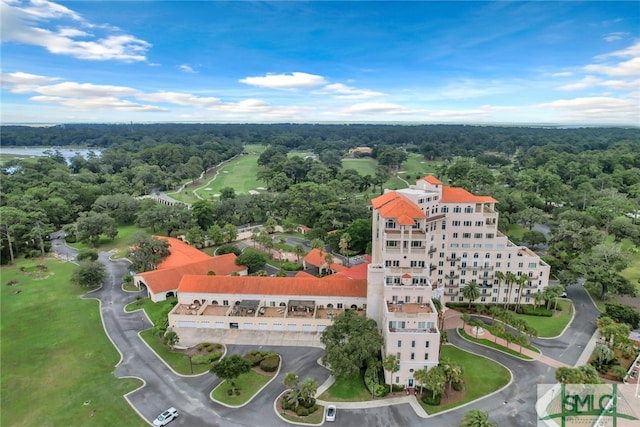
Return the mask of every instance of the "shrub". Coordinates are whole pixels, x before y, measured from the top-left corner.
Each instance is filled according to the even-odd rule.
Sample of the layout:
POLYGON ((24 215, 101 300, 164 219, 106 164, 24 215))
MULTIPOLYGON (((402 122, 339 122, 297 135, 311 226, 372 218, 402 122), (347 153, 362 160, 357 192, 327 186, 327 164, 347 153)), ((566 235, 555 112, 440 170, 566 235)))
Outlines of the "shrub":
POLYGON ((266 358, 260 362, 260 367, 263 371, 268 372, 275 372, 277 369, 279 365, 279 357, 268 357, 270 358, 266 358))
POLYGON ((281 406, 283 410, 287 410, 291 409, 291 405, 288 401, 287 399, 288 397, 288 393, 284 395, 283 396, 281 403, 281 406))
POLYGON ((551 317, 553 314, 551 310, 548 310, 544 307, 538 307, 534 309, 533 307, 527 306, 522 306, 522 310, 523 314, 534 316, 549 317, 551 317))
POLYGON ((230 396, 232 396, 233 392, 233 391, 232 389, 228 389, 227 391, 227 395, 230 396))
POLYGON ((640 323, 640 313, 634 307, 617 303, 605 303, 605 315, 610 317, 618 323, 625 323, 629 325, 632 329, 638 328, 638 324, 640 323))
POLYGON ((297 415, 300 416, 306 416, 309 414, 309 410, 306 408, 302 407, 298 407, 296 410, 297 415))
POLYGON ((452 383, 452 386, 453 390, 457 391, 461 391, 463 388, 463 383, 461 380, 460 382, 456 382, 452 383))
POLYGON ((372 395, 375 395, 376 387, 379 383, 377 372, 377 368, 370 366, 366 369, 364 376, 364 381, 367 388, 372 395))
POLYGON ((619 381, 623 381, 625 377, 627 372, 622 366, 618 365, 611 367, 611 373, 617 377, 619 381))
POLYGON ((428 405, 436 406, 441 404, 441 395, 437 395, 433 398, 432 393, 430 390, 425 390, 421 398, 422 402, 428 405))
POLYGON ((377 384, 375 387, 375 391, 374 393, 376 397, 384 397, 388 394, 389 390, 389 388, 387 385, 383 384, 377 384))
POLYGON ((262 356, 250 353, 250 354, 245 355, 244 358, 251 363, 252 367, 258 366, 264 359, 262 356))
POLYGON ((201 351, 203 349, 203 345, 201 344, 196 347, 198 351, 201 351))
POLYGON ((281 264, 281 268, 286 271, 299 271, 303 269, 303 265, 298 264, 293 262, 290 262, 286 261, 288 262, 284 262, 281 264))
POLYGON ((319 409, 319 405, 315 404, 310 408, 308 408, 309 412, 309 414, 311 414, 315 412, 319 409))
POLYGON ((392 387, 392 391, 395 392, 399 392, 404 391, 405 387, 404 385, 398 384, 393 384, 392 387))
MULTIPOLYGON (((301 400, 302 406, 303 406, 308 409, 312 408, 315 404, 316 406, 316 402, 315 398, 311 398, 307 401, 301 400)), ((311 410, 310 413, 312 412, 311 410)))

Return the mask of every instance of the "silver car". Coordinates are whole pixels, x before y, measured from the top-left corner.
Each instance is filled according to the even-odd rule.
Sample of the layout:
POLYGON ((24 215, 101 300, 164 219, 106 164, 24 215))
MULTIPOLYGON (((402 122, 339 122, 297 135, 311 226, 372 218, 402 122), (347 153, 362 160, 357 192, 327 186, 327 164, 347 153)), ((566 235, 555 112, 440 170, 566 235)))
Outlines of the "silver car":
POLYGON ((166 425, 175 419, 178 415, 178 412, 173 406, 162 413, 153 421, 153 425, 156 426, 164 426, 166 425))

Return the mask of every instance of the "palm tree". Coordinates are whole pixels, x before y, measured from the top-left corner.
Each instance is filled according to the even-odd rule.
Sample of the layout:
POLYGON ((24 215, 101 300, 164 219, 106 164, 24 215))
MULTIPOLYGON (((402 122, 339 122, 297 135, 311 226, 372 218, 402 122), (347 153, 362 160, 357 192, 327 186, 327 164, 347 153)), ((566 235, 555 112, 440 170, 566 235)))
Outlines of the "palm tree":
POLYGON ((342 235, 339 242, 340 253, 345 257, 347 263, 347 267, 349 264, 348 249, 350 241, 351 241, 351 237, 348 232, 347 234, 346 232, 342 234, 342 235))
POLYGON ((331 267, 332 263, 333 265, 334 258, 332 254, 331 253, 327 253, 324 258, 326 263, 327 263, 327 268, 330 274, 332 272, 331 267))
POLYGON ((536 309, 540 302, 544 301, 545 298, 543 293, 539 291, 533 294, 534 302, 534 309, 536 309))
POLYGON ((480 289, 478 285, 475 281, 476 280, 473 280, 463 288, 462 293, 464 297, 465 298, 469 300, 469 308, 471 307, 471 303, 480 297, 480 289))
POLYGON ((505 304, 505 310, 508 306, 512 288, 514 283, 517 281, 517 277, 514 273, 510 272, 507 272, 505 276, 505 280, 508 285, 507 297, 507 301, 505 304))
POLYGON ((529 283, 529 276, 525 275, 521 275, 523 276, 518 277, 516 281, 516 282, 518 289, 518 300, 514 309, 514 312, 516 312, 518 308, 521 304, 522 297, 521 292, 523 287, 529 283))
POLYGON ((309 405, 314 398, 318 388, 318 385, 316 380, 310 377, 306 377, 300 385, 300 399, 302 399, 305 404, 305 406, 309 405))
POLYGON ((489 416, 488 412, 477 409, 473 409, 465 413, 459 427, 493 427, 496 425, 489 421, 489 416))
POLYGON ((294 372, 288 372, 285 376, 283 383, 287 388, 292 389, 298 386, 299 376, 294 372))
POLYGON ((305 249, 303 245, 299 243, 293 248, 294 255, 295 254, 297 257, 297 262, 300 263, 300 259, 303 254, 304 256, 305 250, 305 249))
POLYGON ((390 394, 392 391, 393 372, 394 373, 400 370, 400 364, 398 359, 397 359, 396 355, 392 354, 387 354, 384 359, 382 365, 385 370, 390 372, 390 379, 389 383, 390 387, 390 394))
POLYGON ((497 281, 498 279, 498 293, 496 297, 496 300, 499 305, 500 299, 500 293, 501 287, 505 280, 505 274, 501 271, 496 271, 494 276, 497 281))
POLYGON ((498 336, 504 333, 506 329, 503 323, 498 321, 499 322, 494 322, 493 326, 492 324, 491 332, 494 336, 494 342, 498 342, 497 341, 498 336))
POLYGON ((416 370, 414 373, 414 378, 416 382, 416 383, 420 385, 420 392, 422 395, 423 389, 423 387, 426 383, 428 379, 427 376, 429 371, 425 368, 422 369, 416 370))

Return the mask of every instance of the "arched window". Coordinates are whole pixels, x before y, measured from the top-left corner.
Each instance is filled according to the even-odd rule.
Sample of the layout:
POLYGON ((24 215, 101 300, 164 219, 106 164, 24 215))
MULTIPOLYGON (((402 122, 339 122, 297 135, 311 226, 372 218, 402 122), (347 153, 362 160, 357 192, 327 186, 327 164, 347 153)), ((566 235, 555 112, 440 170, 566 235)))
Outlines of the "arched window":
POLYGON ((214 305, 219 305, 218 301, 217 300, 213 300, 211 304, 214 305))
POLYGON ((334 308, 334 305, 330 303, 328 305, 327 303, 327 308, 334 308))
POLYGON ((479 258, 479 254, 478 253, 474 253, 473 258, 479 258))

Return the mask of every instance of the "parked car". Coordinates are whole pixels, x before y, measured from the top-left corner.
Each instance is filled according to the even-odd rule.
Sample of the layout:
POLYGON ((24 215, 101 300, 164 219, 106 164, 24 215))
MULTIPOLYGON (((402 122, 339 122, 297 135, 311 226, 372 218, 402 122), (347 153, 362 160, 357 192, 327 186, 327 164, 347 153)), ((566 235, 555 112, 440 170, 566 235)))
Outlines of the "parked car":
POLYGON ((563 298, 567 298, 568 297, 566 292, 563 292, 560 296, 563 298))
POLYGON ((326 421, 335 421, 336 415, 336 406, 334 405, 328 405, 327 408, 326 417, 326 421))
POLYGON ((173 406, 165 411, 160 414, 153 422, 154 427, 155 426, 164 426, 171 422, 172 421, 177 417, 178 417, 178 412, 173 406))

